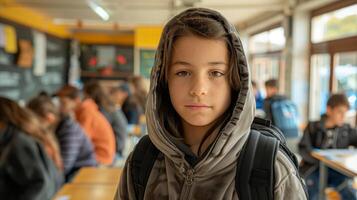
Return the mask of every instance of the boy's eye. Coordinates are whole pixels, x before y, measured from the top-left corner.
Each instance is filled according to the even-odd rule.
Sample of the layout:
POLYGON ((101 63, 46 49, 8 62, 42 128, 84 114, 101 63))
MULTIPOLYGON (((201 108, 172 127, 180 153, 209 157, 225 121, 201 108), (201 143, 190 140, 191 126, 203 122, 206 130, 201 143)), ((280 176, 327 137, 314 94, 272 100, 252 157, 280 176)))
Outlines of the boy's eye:
POLYGON ((210 76, 215 77, 220 77, 224 75, 225 74, 219 71, 212 71, 211 73, 210 71, 210 76))
POLYGON ((190 75, 189 72, 185 71, 180 71, 176 73, 176 75, 182 77, 190 75))

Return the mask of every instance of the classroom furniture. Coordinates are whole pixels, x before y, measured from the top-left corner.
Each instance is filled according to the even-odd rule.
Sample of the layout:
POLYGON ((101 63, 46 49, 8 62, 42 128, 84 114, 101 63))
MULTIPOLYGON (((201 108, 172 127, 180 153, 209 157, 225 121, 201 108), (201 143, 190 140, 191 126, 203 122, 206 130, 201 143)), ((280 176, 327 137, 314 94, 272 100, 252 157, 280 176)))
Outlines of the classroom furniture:
POLYGON ((325 198, 325 193, 324 193, 327 183, 328 167, 333 169, 353 179, 357 177, 357 149, 335 149, 319 150, 317 149, 312 152, 313 157, 319 160, 320 165, 319 170, 320 170, 319 191, 319 199, 324 200, 325 198))
POLYGON ((63 186, 53 199, 54 200, 112 200, 114 199, 117 188, 117 184, 84 184, 68 183, 63 186))
POLYGON ((66 184, 58 191, 53 200, 98 200, 96 199, 105 200, 110 200, 114 199, 115 194, 120 181, 121 174, 122 172, 122 168, 93 167, 85 167, 80 169, 71 182, 66 184))
POLYGON ((81 169, 71 182, 71 183, 90 184, 118 184, 120 180, 120 177, 122 172, 122 168, 101 168, 89 167, 85 167, 81 169))

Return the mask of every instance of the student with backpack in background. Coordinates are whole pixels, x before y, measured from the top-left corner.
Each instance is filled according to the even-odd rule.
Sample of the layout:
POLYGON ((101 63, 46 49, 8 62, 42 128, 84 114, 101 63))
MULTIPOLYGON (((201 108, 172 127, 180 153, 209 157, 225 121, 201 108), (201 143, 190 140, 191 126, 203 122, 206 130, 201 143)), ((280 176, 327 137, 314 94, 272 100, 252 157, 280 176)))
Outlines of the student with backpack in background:
MULTIPOLYGON (((242 45, 233 26, 219 13, 210 9, 198 8, 191 8, 179 14, 169 21, 164 28, 160 41, 151 75, 151 82, 146 111, 148 130, 148 136, 144 136, 137 145, 133 153, 128 157, 117 193, 116 199, 212 199, 216 200, 223 199, 306 199, 304 188, 294 165, 279 146, 279 141, 274 136, 269 137, 256 130, 251 130, 255 110, 254 97, 248 68, 242 45), (250 151, 253 145, 255 154, 250 151), (262 148, 266 144, 266 149, 262 148)), ((267 130, 277 133, 266 126, 260 125, 267 130)))
MULTIPOLYGON (((356 128, 352 128, 349 124, 345 124, 344 121, 345 115, 349 108, 349 104, 348 100, 344 94, 332 94, 328 100, 327 105, 326 114, 322 115, 321 119, 318 121, 309 122, 304 131, 303 136, 299 144, 299 152, 302 157, 302 161, 300 170, 302 175, 305 179, 308 187, 309 196, 313 200, 318 198, 319 168, 319 161, 311 156, 312 149, 338 149, 347 148, 351 146, 357 147, 357 132, 356 128)), ((327 186, 336 187, 342 184, 347 178, 347 177, 329 168, 328 175, 327 186)), ((341 192, 342 198, 351 200, 356 199, 350 187, 345 187, 341 192)))
POLYGON ((299 129, 298 125, 299 123, 298 114, 298 110, 295 104, 289 99, 286 96, 278 94, 278 89, 279 85, 277 79, 270 79, 265 82, 266 94, 266 98, 264 101, 264 106, 265 118, 271 121, 274 126, 278 127, 282 131, 286 138, 295 138, 299 136, 299 129))

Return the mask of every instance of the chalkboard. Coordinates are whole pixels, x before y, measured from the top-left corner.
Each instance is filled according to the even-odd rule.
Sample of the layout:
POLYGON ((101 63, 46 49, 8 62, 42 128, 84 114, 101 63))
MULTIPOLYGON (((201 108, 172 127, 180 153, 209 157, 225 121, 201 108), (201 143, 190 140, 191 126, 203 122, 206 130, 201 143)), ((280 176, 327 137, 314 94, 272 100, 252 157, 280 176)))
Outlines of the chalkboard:
POLYGON ((140 75, 141 75, 146 78, 150 78, 150 76, 151 70, 154 64, 155 58, 155 50, 141 49, 140 50, 140 75))
POLYGON ((14 58, 15 56, 11 54, 6 53, 4 49, 2 48, 0 48, 0 64, 9 65, 10 65, 14 62, 14 58))
POLYGON ((69 41, 57 38, 51 36, 47 36, 47 41, 46 64, 46 73, 42 76, 39 77, 42 87, 41 89, 49 93, 53 93, 61 87, 66 83, 66 76, 68 67, 66 66, 67 64, 69 48, 69 41))
MULTIPOLYGON (((0 96, 4 96, 16 100, 27 100, 33 97, 43 90, 51 94, 52 94, 66 83, 66 76, 68 68, 68 62, 69 40, 62 39, 46 34, 46 73, 40 76, 35 76, 33 72, 33 65, 26 68, 18 66, 17 65, 18 54, 10 54, 4 51, 4 49, 0 47, 0 96)), ((10 25, 14 27, 16 31, 18 42, 22 39, 28 41, 33 44, 33 40, 32 29, 0 18, 0 23, 10 25)))
POLYGON ((5 96, 12 99, 19 100, 21 99, 21 93, 22 81, 23 75, 21 70, 17 68, 10 67, 4 66, 0 66, 0 94, 1 96, 5 96))

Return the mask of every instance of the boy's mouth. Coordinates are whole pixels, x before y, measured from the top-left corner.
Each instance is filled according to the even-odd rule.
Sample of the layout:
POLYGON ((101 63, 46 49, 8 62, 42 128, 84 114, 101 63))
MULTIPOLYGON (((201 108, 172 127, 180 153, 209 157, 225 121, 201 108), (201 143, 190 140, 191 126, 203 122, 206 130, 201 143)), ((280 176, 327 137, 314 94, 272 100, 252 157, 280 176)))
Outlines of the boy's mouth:
POLYGON ((186 108, 193 109, 203 109, 212 108, 212 106, 210 106, 203 104, 189 104, 185 105, 186 108))

